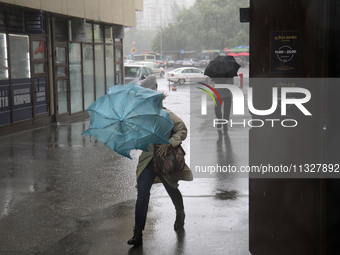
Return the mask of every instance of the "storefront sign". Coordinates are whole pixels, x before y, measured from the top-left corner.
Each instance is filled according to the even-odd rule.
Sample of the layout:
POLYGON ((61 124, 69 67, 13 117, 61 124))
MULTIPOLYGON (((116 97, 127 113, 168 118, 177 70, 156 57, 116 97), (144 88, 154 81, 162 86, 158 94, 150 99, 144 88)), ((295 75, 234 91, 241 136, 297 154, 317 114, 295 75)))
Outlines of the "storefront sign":
POLYGON ((10 93, 10 89, 9 80, 0 80, 0 125, 8 124, 11 123, 11 110, 10 93))
POLYGON ((35 91, 36 105, 35 110, 36 108, 36 114, 46 113, 48 111, 47 104, 47 92, 46 81, 46 77, 41 77, 39 78, 35 78, 35 91))
POLYGON ((13 111, 13 122, 15 122, 27 119, 33 118, 33 107, 31 86, 31 80, 30 78, 27 78, 23 79, 12 79, 12 89, 13 111))
POLYGON ((41 34, 43 31, 43 26, 42 11, 26 11, 25 13, 24 11, 25 23, 25 33, 34 34, 41 34))
POLYGON ((11 33, 16 33, 16 32, 20 33, 24 32, 24 13, 22 12, 17 12, 13 11, 15 12, 7 12, 7 17, 8 31, 11 33))
POLYGON ((301 31, 288 31, 286 32, 271 32, 270 50, 271 64, 271 73, 297 73, 300 71, 301 61, 301 31))

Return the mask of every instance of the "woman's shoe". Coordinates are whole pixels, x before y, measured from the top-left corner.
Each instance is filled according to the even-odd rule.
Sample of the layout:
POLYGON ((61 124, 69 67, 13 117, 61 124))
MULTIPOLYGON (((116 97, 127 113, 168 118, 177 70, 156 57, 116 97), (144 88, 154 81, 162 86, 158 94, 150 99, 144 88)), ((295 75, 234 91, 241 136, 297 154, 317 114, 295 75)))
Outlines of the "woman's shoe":
POLYGON ((134 228, 134 234, 132 238, 128 240, 127 244, 131 245, 138 246, 142 245, 142 238, 143 234, 142 233, 142 229, 136 228, 134 228))
POLYGON ((176 212, 176 220, 174 225, 174 229, 177 230, 182 229, 184 225, 185 216, 185 212, 183 211, 181 212, 176 212))

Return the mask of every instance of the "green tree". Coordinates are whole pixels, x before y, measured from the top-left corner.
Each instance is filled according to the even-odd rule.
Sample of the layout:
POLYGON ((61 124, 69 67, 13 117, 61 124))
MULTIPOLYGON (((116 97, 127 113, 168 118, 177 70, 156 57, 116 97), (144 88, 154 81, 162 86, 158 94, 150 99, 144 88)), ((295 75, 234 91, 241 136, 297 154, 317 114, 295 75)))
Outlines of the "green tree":
MULTIPOLYGON (((163 51, 178 50, 182 49, 189 50, 193 50, 198 53, 205 49, 222 49, 226 47, 234 47, 241 44, 245 45, 249 44, 249 23, 240 23, 239 18, 239 8, 249 6, 249 0, 196 0, 195 4, 189 9, 182 10, 177 17, 175 22, 171 24, 162 31, 162 45, 163 51)), ((151 48, 160 52, 160 32, 158 32, 152 40, 151 48)))

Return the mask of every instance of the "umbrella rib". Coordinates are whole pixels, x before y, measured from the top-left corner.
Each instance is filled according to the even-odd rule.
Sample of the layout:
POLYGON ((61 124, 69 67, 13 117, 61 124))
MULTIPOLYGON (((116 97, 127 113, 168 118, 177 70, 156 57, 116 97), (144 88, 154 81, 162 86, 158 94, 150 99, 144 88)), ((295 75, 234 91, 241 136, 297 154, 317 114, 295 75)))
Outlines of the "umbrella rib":
MULTIPOLYGON (((140 128, 150 133, 152 132, 148 130, 140 126, 139 125, 140 128)), ((161 136, 155 133, 153 133, 153 134, 162 139, 163 139, 161 136)), ((172 124, 174 123, 170 120, 164 119, 166 120, 171 124, 172 124)), ((129 121, 127 120, 126 120, 127 122, 129 121)), ((126 125, 128 124, 126 123, 125 123, 126 125)))
MULTIPOLYGON (((132 110, 130 111, 126 114, 124 115, 127 116, 132 112, 133 112, 135 108, 139 107, 145 100, 141 101, 134 109, 130 109, 132 110)), ((147 99, 151 98, 155 96, 160 96, 158 95, 153 95, 146 98, 147 99)), ((154 115, 156 114, 151 114, 154 115)))

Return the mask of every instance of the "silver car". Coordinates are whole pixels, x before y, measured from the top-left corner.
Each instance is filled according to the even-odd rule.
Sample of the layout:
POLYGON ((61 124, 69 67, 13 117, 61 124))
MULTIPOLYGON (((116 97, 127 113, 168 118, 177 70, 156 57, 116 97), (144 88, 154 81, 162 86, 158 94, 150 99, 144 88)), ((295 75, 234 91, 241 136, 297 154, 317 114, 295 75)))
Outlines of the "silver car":
POLYGON ((134 83, 141 85, 143 87, 148 88, 153 90, 157 90, 158 87, 156 77, 152 70, 148 67, 144 65, 129 65, 124 67, 125 75, 125 84, 134 83))

